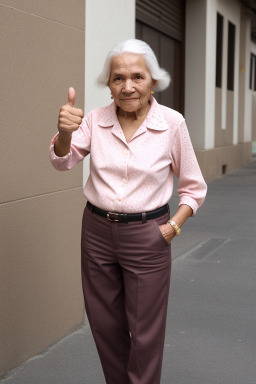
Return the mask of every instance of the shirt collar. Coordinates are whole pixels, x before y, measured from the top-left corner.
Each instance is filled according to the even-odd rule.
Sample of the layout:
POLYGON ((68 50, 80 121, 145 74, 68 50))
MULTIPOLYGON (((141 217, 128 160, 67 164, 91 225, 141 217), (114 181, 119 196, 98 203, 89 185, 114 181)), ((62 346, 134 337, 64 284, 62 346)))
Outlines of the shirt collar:
MULTIPOLYGON (((142 125, 150 129, 154 130, 163 131, 168 129, 168 125, 165 119, 162 109, 156 100, 152 95, 150 99, 151 106, 147 116, 142 125)), ((118 121, 116 113, 117 106, 113 101, 108 107, 104 108, 104 112, 98 124, 102 127, 111 127, 115 125, 118 121)))
POLYGON ((115 125, 118 121, 116 113, 116 109, 117 107, 114 101, 111 104, 103 109, 103 113, 98 123, 101 127, 111 127, 115 125))
POLYGON ((168 125, 166 119, 165 119, 163 111, 161 107, 153 96, 151 96, 151 107, 147 116, 144 122, 145 126, 150 129, 161 131, 167 130, 168 129, 168 125))

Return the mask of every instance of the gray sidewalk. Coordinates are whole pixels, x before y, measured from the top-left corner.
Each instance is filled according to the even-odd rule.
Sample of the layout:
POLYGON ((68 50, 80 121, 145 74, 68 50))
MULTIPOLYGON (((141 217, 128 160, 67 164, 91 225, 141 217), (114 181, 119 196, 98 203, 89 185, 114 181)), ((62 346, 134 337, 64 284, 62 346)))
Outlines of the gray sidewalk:
MULTIPOLYGON (((181 236, 174 239, 172 247, 173 257, 173 264, 162 378, 161 384, 255 384, 256 380, 256 160, 251 165, 223 177, 210 183, 207 199, 195 218, 189 219, 182 229, 181 236)), ((59 342, 42 354, 28 361, 10 372, 0 383, 6 384, 105 384, 96 350, 88 327, 83 327, 59 342)), ((177 203, 177 195, 171 201, 171 210, 177 203)))

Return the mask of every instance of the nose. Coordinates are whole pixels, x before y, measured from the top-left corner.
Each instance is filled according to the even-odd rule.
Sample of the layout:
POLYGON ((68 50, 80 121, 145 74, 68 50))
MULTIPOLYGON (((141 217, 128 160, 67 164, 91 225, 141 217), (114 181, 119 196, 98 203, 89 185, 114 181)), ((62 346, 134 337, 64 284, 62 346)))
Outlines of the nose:
POLYGON ((132 80, 130 79, 128 79, 124 82, 122 91, 126 93, 130 93, 134 91, 134 85, 132 80))

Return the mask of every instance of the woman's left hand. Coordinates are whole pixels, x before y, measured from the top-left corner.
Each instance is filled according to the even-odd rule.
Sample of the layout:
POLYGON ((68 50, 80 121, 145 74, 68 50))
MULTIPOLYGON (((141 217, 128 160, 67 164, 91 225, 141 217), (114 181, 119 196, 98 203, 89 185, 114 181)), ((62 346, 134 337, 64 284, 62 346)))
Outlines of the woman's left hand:
POLYGON ((164 225, 160 225, 159 228, 164 238, 168 244, 170 244, 172 240, 176 235, 175 231, 172 227, 171 225, 167 224, 162 224, 164 225))

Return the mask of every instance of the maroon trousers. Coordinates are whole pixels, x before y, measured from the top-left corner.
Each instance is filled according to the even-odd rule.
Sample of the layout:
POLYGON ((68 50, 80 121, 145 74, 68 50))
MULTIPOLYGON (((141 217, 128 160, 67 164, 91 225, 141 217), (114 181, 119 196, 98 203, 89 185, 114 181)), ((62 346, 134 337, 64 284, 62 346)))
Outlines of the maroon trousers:
POLYGON ((170 215, 166 214, 159 218, 143 222, 110 222, 105 218, 93 213, 86 207, 84 211, 81 242, 82 254, 82 281, 86 312, 97 348, 107 384, 160 384, 163 352, 171 267, 171 249, 163 237, 158 227, 169 219, 170 215))

